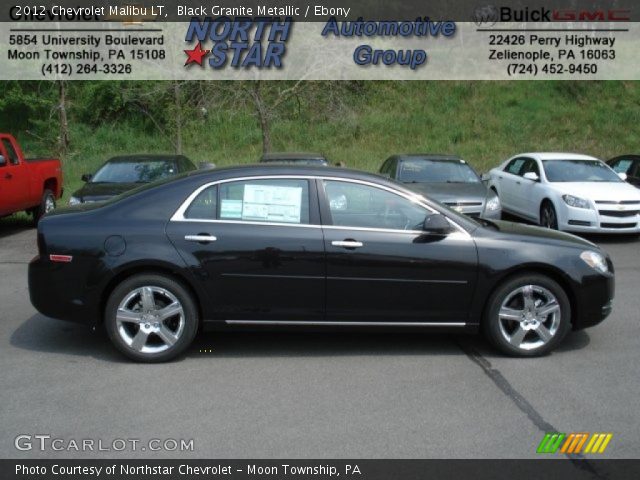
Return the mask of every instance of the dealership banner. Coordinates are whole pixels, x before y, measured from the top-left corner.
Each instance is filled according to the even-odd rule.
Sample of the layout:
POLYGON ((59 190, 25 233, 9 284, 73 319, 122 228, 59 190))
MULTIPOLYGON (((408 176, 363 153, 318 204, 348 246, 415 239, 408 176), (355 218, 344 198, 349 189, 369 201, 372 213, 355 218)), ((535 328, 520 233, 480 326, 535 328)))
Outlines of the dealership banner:
POLYGON ((139 480, 163 478, 191 480, 209 478, 224 478, 232 480, 257 479, 312 479, 325 480, 339 478, 366 480, 388 480, 441 479, 452 478, 482 480, 510 480, 517 476, 520 480, 537 479, 606 479, 611 480, 637 478, 640 474, 640 460, 605 460, 589 461, 582 459, 548 460, 543 461, 529 460, 302 460, 228 460, 224 459, 208 460, 49 460, 0 460, 0 477, 4 479, 31 479, 46 480, 57 479, 74 480, 97 479, 134 479, 139 480))
POLYGON ((0 10, 0 80, 349 80, 550 80, 640 80, 640 50, 636 49, 640 34, 640 26, 637 3, 624 1, 499 2, 488 0, 455 2, 320 2, 189 2, 82 2, 45 2, 5 4, 0 10))

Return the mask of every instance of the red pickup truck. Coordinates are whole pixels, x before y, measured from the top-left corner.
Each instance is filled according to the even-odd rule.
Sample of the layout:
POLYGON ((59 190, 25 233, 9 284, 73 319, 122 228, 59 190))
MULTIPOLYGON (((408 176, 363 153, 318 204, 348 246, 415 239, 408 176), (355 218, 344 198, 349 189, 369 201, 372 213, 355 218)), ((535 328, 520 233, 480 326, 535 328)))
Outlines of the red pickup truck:
POLYGON ((56 200, 61 197, 63 190, 63 181, 60 161, 56 159, 25 159, 18 143, 12 135, 0 133, 0 217, 24 210, 33 215, 36 221, 43 215, 54 208, 56 200))

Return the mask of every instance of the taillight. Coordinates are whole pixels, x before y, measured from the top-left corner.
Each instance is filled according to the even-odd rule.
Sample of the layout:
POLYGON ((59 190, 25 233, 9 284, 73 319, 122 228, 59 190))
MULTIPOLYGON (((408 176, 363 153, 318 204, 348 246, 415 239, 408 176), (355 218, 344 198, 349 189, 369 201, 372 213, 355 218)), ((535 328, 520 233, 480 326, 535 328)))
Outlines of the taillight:
POLYGON ((57 263, 69 263, 72 261, 73 257, 70 255, 51 254, 49 257, 50 261, 57 263))

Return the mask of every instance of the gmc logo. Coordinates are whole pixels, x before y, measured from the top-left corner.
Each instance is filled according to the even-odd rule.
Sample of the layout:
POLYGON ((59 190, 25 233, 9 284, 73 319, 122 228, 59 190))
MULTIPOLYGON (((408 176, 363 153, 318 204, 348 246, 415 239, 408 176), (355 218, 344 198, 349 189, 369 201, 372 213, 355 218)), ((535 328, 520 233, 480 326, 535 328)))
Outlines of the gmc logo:
POLYGON ((630 21, 630 10, 624 10, 620 9, 614 10, 585 10, 563 9, 561 10, 553 10, 553 21, 585 21, 589 22, 604 21, 630 21))

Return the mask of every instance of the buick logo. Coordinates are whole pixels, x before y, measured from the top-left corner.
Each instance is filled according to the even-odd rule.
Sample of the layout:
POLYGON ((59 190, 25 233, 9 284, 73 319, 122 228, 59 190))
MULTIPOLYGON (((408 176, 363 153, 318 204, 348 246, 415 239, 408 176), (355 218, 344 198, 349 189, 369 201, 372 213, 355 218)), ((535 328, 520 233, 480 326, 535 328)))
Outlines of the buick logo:
POLYGON ((494 25, 498 22, 499 16, 499 12, 497 7, 493 5, 484 5, 486 6, 477 7, 474 12, 473 16, 473 20, 478 27, 490 27, 494 25))

